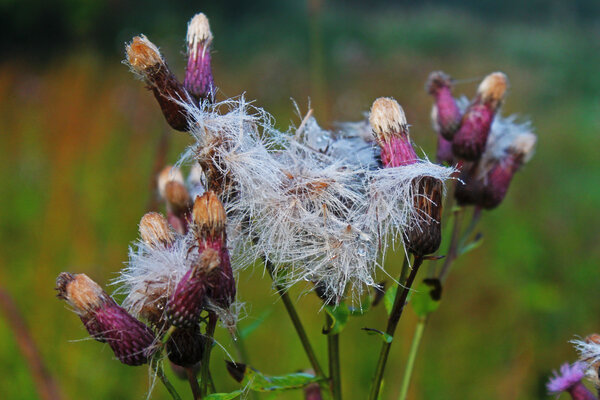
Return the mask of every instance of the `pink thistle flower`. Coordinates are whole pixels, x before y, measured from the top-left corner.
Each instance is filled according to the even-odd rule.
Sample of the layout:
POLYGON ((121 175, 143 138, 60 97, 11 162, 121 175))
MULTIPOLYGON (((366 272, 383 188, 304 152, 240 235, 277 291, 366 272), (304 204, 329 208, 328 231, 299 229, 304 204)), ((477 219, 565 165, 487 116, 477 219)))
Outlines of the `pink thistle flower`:
POLYGON ((581 362, 576 362, 572 364, 565 363, 560 367, 560 371, 554 371, 553 376, 548 382, 546 386, 550 394, 559 394, 563 392, 568 392, 574 400, 597 400, 595 396, 585 387, 581 381, 585 375, 585 363, 581 362))

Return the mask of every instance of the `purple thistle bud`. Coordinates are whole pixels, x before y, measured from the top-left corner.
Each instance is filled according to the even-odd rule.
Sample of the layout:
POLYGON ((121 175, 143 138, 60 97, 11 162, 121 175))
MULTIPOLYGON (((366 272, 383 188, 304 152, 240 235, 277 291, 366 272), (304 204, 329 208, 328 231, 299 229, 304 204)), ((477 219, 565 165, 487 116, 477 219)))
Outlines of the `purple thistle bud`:
POLYGON ((194 16, 188 24, 187 39, 187 50, 188 58, 184 83, 185 88, 199 101, 206 99, 213 103, 215 89, 211 66, 211 57, 210 53, 213 36, 210 28, 208 19, 202 12, 194 16))
POLYGON ((369 118, 370 124, 376 137, 381 150, 381 156, 382 162, 385 167, 396 167, 416 163, 418 158, 412 146, 405 115, 403 110, 396 100, 384 97, 376 99, 372 106, 369 118))
POLYGON ((187 112, 185 106, 181 103, 192 103, 192 99, 183 85, 177 79, 170 70, 156 46, 143 35, 141 35, 133 38, 131 42, 126 46, 127 62, 135 73, 142 77, 148 86, 148 89, 152 90, 166 120, 173 129, 181 131, 189 131, 189 121, 187 112))
POLYGON ((205 297, 207 293, 207 277, 213 270, 219 266, 219 256, 217 252, 211 249, 208 249, 201 254, 200 258, 186 273, 180 281, 167 302, 166 313, 168 319, 172 325, 181 328, 187 328, 192 327, 197 324, 201 313, 205 303, 205 297))
MULTIPOLYGON (((304 399, 307 400, 322 400, 321 390, 319 384, 317 383, 312 383, 304 387, 304 399)), ((310 371, 311 374, 314 374, 314 371, 310 371)))
POLYGON ((208 249, 214 250, 219 253, 220 267, 207 276, 207 293, 209 298, 220 307, 228 308, 235 298, 236 292, 235 280, 231 266, 230 258, 226 243, 226 232, 225 228, 226 218, 226 214, 223 205, 214 192, 210 191, 196 198, 193 209, 193 219, 195 232, 198 239, 198 246, 201 254, 208 249))
POLYGON ((571 395, 572 399, 577 400, 597 400, 597 398, 585 387, 581 381, 585 375, 585 363, 581 362, 576 362, 572 364, 565 363, 561 366, 559 372, 555 371, 553 372, 553 376, 548 382, 546 386, 549 392, 556 395, 566 391, 571 395))
POLYGON ((121 307, 97 284, 84 274, 72 274, 64 272, 57 277, 56 286, 59 298, 66 300, 80 317, 90 335, 99 341, 108 343, 117 358, 124 364, 135 366, 146 363, 154 350, 155 336, 147 326, 129 314, 121 307))
POLYGON ((430 74, 427 84, 427 92, 435 97, 435 107, 437 111, 436 116, 436 123, 439 129, 438 133, 447 140, 451 141, 461 122, 462 115, 458 106, 452 94, 452 85, 451 78, 446 74, 440 71, 437 71, 430 74))
POLYGON ((185 329, 179 328, 173 332, 166 344, 166 350, 169 360, 176 365, 186 367, 192 367, 201 361, 205 344, 205 338, 201 333, 198 325, 193 326, 195 327, 185 329))
POLYGON ((496 72, 489 75, 481 82, 475 99, 465 112, 460 127, 454 136, 453 141, 453 151, 456 156, 468 161, 475 161, 479 159, 484 151, 492 123, 495 115, 503 100, 508 84, 506 75, 500 72, 496 72))

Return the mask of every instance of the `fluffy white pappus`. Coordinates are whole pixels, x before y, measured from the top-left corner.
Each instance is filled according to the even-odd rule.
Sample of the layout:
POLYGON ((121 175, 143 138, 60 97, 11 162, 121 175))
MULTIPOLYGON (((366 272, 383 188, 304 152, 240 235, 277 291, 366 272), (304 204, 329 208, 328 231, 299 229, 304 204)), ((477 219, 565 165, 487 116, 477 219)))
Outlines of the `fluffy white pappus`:
MULTIPOLYGON (((419 226, 424 217, 415 207, 413 199, 416 195, 415 190, 418 186, 419 180, 426 177, 432 177, 439 180, 443 183, 451 178, 457 170, 451 167, 444 167, 425 159, 409 165, 370 171, 368 177, 368 201, 362 214, 366 224, 372 224, 380 234, 381 246, 384 251, 390 244, 388 240, 398 238, 403 241, 402 230, 409 229, 419 226)), ((439 223, 439 221, 424 221, 428 223, 439 223)))
POLYGON ((178 283, 189 269, 194 261, 193 254, 189 251, 195 244, 192 232, 185 236, 177 234, 173 243, 169 246, 157 245, 150 245, 142 241, 135 242, 129 249, 129 260, 126 265, 120 272, 120 276, 111 283, 117 286, 116 293, 127 295, 122 304, 133 316, 141 317, 142 308, 158 306, 164 304, 178 283))
POLYGON ((532 156, 537 137, 532 132, 532 127, 530 121, 517 122, 517 115, 511 115, 507 117, 496 115, 492 124, 486 147, 478 166, 477 175, 481 178, 485 177, 491 168, 499 162, 503 161, 511 154, 520 154, 522 157, 521 162, 526 164, 532 156))
POLYGON ((595 364, 600 362, 600 344, 596 343, 592 341, 587 341, 578 339, 574 339, 569 342, 574 345, 576 351, 578 352, 580 360, 585 362, 589 365, 595 364))
POLYGON ((303 281, 319 284, 330 299, 338 299, 346 295, 358 296, 366 286, 375 286, 375 272, 380 266, 379 261, 387 243, 382 244, 382 239, 405 230, 418 215, 412 208, 413 180, 423 176, 432 176, 446 181, 455 170, 423 161, 411 166, 379 170, 374 141, 365 140, 365 125, 346 127, 337 132, 322 129, 310 115, 304 118, 298 129, 282 132, 273 128, 273 118, 262 109, 252 107, 242 97, 213 105, 204 104, 199 108, 187 105, 194 127, 191 133, 195 141, 180 161, 196 159, 202 165, 212 165, 229 181, 222 196, 227 212, 229 241, 232 251, 234 269, 242 268, 259 258, 268 260, 276 266, 280 284, 287 287, 303 281))

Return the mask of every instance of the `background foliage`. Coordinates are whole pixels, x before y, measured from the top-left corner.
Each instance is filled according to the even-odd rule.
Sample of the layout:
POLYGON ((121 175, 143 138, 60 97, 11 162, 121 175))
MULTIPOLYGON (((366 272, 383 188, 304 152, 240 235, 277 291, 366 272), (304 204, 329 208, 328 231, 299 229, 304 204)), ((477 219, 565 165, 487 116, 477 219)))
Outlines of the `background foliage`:
MULTIPOLYGON (((446 287, 445 298, 426 332, 409 398, 526 399, 546 397, 544 383, 551 369, 575 357, 567 339, 600 330, 600 304, 596 301, 600 252, 600 197, 598 151, 600 145, 599 4, 593 1, 534 1, 524 5, 517 1, 430 1, 418 7, 381 1, 370 7, 358 1, 328 3, 310 17, 305 2, 210 2, 58 1, 50 3, 6 0, 0 1, 0 60, 0 282, 13 295, 64 394, 72 399, 145 398, 149 380, 144 368, 125 367, 114 360, 110 349, 88 339, 78 319, 54 298, 54 279, 61 270, 81 271, 107 284, 126 259, 128 242, 136 237, 137 225, 149 199, 148 184, 157 142, 165 124, 152 98, 121 64, 124 41, 142 31, 161 47, 174 70, 182 71, 186 22, 197 10, 209 15, 215 37, 214 71, 217 84, 227 97, 243 93, 275 115, 282 129, 294 120, 291 96, 306 110, 309 95, 318 118, 327 126, 337 120, 358 120, 376 96, 394 96, 405 108, 414 140, 433 157, 436 142, 429 123, 430 99, 422 88, 430 70, 442 69, 461 81, 455 92, 473 94, 477 80, 493 70, 505 71, 513 84, 503 113, 519 112, 532 119, 540 138, 536 157, 516 178, 502 207, 483 216, 484 245, 460 260, 446 287)), ((305 369, 308 364, 284 311, 260 268, 241 274, 239 295, 249 304, 242 328, 264 317, 264 321, 247 341, 252 363, 264 373, 279 374, 305 369)), ((341 340, 344 392, 356 399, 366 397, 380 342, 359 329, 365 326, 383 328, 386 311, 380 306, 367 316, 350 321, 341 340)), ((4 319, 0 318, 0 392, 3 398, 37 399, 27 368, 4 319)), ((386 376, 389 388, 397 387, 415 319, 411 310, 401 324, 386 376)), ((327 357, 318 300, 310 295, 296 298, 322 361, 327 357)), ((235 382, 225 374, 224 353, 218 349, 212 356, 219 390, 235 389, 235 382)), ((174 161, 187 142, 186 136, 173 132, 169 160, 174 161)), ((394 276, 399 270, 399 258, 389 258, 388 267, 394 276)), ((218 331, 218 339, 234 354, 226 332, 218 331)), ((152 398, 167 398, 163 388, 158 387, 152 398)), ((280 398, 300 399, 300 393, 290 393, 280 398)))

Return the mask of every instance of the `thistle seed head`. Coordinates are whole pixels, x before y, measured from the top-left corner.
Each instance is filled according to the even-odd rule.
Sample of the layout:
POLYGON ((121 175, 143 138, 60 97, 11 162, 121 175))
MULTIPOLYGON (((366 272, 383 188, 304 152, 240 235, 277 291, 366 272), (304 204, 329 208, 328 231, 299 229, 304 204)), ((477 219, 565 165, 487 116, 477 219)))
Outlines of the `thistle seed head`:
POLYGON ((381 149, 381 160, 385 167, 395 167, 415 163, 418 159, 410 141, 406 119, 404 112, 400 106, 394 99, 388 98, 379 98, 373 103, 369 120, 381 149))
POLYGON ((193 207, 192 215, 195 229, 199 237, 203 238, 207 237, 214 238, 224 237, 225 231, 226 214, 223 205, 216 195, 213 191, 209 191, 200 196, 196 197, 193 207))
POLYGON ((508 88, 508 78, 503 72, 495 72, 486 76, 479 86, 477 92, 480 102, 489 106, 495 111, 501 104, 508 88))
POLYGON ((186 104, 191 102, 190 96, 184 87, 173 74, 160 54, 157 47, 148 40, 143 34, 134 38, 130 43, 126 45, 127 61, 134 73, 142 78, 154 95, 166 120, 172 128, 181 131, 187 131, 189 128, 188 116, 186 112, 186 104))
POLYGON ((163 168, 159 174, 157 180, 157 184, 159 192, 161 198, 166 199, 166 187, 169 182, 177 182, 183 185, 184 183, 184 178, 182 173, 180 169, 176 167, 168 165, 163 168))
POLYGON ((168 207, 174 214, 178 216, 182 216, 188 212, 191 206, 191 201, 189 193, 185 185, 177 181, 169 181, 165 186, 165 198, 167 202, 168 207))
POLYGON ((153 212, 149 212, 142 217, 139 226, 140 235, 143 241, 149 245, 154 247, 161 246, 170 246, 175 239, 173 234, 165 217, 159 213, 153 212))
POLYGON ((395 99, 382 97, 377 99, 376 99, 371 108, 369 119, 370 124, 377 138, 381 142, 389 142, 392 137, 408 135, 408 127, 404 111, 395 99))
POLYGON ((114 302, 99 285, 84 274, 73 274, 66 272, 62 272, 57 278, 56 283, 57 297, 61 299, 66 300, 68 304, 74 308, 75 312, 81 316, 88 316, 94 313, 106 304, 114 302))
POLYGON ((60 298, 66 300, 80 317, 90 335, 99 341, 108 343, 117 358, 126 365, 140 365, 146 362, 155 349, 153 345, 156 337, 147 326, 133 317, 124 309, 116 304, 113 299, 108 296, 100 286, 84 274, 72 274, 64 272, 58 276, 56 289, 60 298))
POLYGON ((147 79, 148 75, 155 72, 158 69, 166 66, 164 60, 157 46, 152 43, 144 34, 134 37, 130 43, 126 45, 127 62, 135 73, 147 79))

